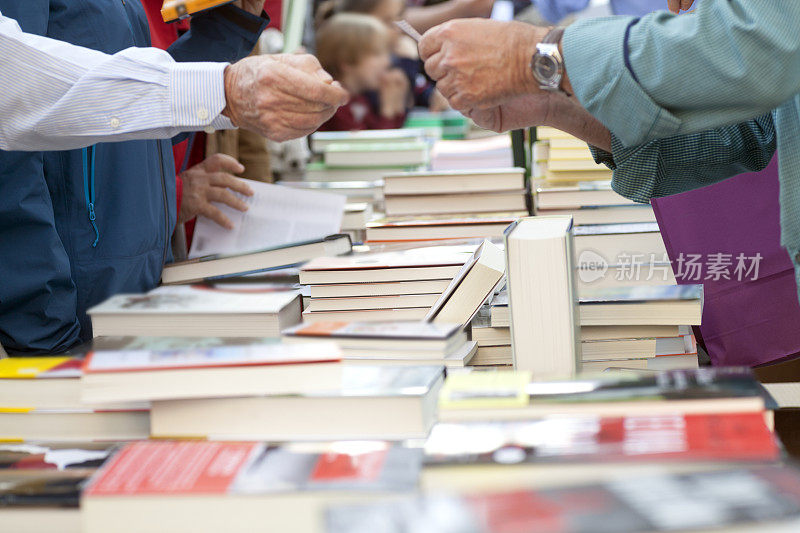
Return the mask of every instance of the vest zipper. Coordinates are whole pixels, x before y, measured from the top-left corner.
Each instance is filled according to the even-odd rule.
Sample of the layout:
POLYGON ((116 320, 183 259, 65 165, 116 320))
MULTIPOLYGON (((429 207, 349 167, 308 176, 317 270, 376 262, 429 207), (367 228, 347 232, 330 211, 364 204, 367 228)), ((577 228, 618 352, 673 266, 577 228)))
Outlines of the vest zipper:
POLYGON ((91 247, 96 247, 99 241, 99 231, 96 223, 95 202, 95 153, 96 155, 95 145, 87 148, 82 148, 83 162, 83 175, 85 199, 90 223, 95 233, 95 239, 91 247))
POLYGON ((161 177, 161 183, 163 204, 164 224, 164 246, 163 253, 162 268, 166 263, 168 255, 168 247, 170 242, 169 225, 168 200, 166 189, 166 178, 164 170, 164 163, 162 145, 162 141, 157 139, 159 165, 161 177))

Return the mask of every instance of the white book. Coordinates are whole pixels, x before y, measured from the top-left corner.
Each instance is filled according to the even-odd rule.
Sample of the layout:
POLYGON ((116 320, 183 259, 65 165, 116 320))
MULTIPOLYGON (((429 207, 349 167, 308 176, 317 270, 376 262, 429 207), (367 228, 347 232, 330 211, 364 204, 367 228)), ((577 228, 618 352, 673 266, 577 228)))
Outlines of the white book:
POLYGON ((362 168, 366 167, 375 168, 382 168, 415 167, 428 164, 430 159, 430 151, 428 143, 421 141, 416 142, 394 143, 338 143, 327 146, 324 151, 324 161, 326 166, 332 168, 362 168))
POLYGON ((252 197, 239 196, 248 204, 248 211, 241 212, 223 204, 214 203, 234 224, 234 230, 227 230, 204 216, 198 217, 189 257, 194 258, 210 255, 243 253, 291 243, 319 239, 339 232, 343 221, 346 198, 340 195, 304 190, 248 180, 248 184, 254 192, 252 197))
POLYGON ((442 295, 433 305, 425 320, 440 323, 455 323, 464 326, 470 322, 478 312, 483 303, 494 293, 495 289, 504 278, 506 269, 504 255, 502 249, 488 241, 484 241, 462 268, 442 295))
POLYGON ((572 217, 525 217, 509 228, 506 234, 506 249, 508 269, 508 289, 514 368, 532 371, 534 378, 570 378, 575 375, 581 358, 578 305, 573 279, 572 217))
POLYGON ((172 336, 221 337, 279 337, 281 329, 300 323, 300 298, 297 291, 285 291, 263 290, 243 284, 224 289, 178 285, 160 287, 145 294, 123 294, 117 295, 90 309, 94 336, 172 336))
POLYGON ((312 134, 310 140, 310 146, 312 151, 319 154, 324 153, 327 146, 344 143, 351 144, 363 143, 372 144, 377 142, 386 143, 406 143, 425 139, 427 135, 424 129, 418 128, 403 128, 401 129, 369 130, 353 131, 320 131, 312 134))
POLYGON ((420 171, 386 174, 384 178, 384 193, 388 195, 452 194, 457 193, 465 193, 511 191, 519 190, 525 188, 525 170, 521 168, 502 168, 504 169, 431 171, 420 171))

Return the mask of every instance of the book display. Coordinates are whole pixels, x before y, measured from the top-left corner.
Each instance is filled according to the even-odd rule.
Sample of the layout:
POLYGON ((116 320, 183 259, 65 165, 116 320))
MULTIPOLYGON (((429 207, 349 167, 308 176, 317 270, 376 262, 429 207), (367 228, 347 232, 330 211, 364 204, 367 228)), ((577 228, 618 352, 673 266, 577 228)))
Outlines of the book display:
POLYGON ((792 532, 800 530, 800 472, 775 427, 800 407, 800 386, 779 366, 771 374, 777 383, 761 384, 750 368, 706 366, 698 327, 704 320, 704 280, 679 286, 651 205, 633 203, 612 189, 611 170, 596 163, 586 144, 552 128, 510 135, 481 131, 458 111, 414 110, 403 129, 316 132, 309 137, 310 162, 277 184, 252 182, 245 212, 214 202, 235 224, 230 231, 201 216, 189 235, 188 259, 164 264, 160 284, 91 301, 89 341, 64 354, 14 353, 0 357, 0 531, 12 533, 509 533, 792 532))

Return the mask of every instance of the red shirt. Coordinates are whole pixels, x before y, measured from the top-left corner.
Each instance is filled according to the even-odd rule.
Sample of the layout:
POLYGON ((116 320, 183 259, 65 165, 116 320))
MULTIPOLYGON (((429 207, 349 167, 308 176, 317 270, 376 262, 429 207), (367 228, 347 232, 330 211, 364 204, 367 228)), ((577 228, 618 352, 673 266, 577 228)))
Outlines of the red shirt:
POLYGON ((370 129, 392 129, 401 128, 405 121, 405 113, 392 118, 386 118, 382 116, 370 98, 363 94, 354 97, 345 105, 339 108, 334 116, 327 122, 320 127, 320 131, 352 131, 370 129))

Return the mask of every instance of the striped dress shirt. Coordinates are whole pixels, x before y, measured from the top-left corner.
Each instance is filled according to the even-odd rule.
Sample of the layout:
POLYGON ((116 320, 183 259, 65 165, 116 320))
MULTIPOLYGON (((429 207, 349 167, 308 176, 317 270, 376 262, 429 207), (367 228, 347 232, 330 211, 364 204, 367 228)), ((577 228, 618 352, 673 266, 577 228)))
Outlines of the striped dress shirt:
POLYGON ((0 14, 0 149, 21 151, 66 150, 85 147, 101 142, 113 142, 137 139, 170 138, 183 131, 190 131, 233 128, 232 122, 220 114, 226 104, 223 72, 228 63, 177 63, 164 51, 152 48, 130 48, 111 55, 52 39, 22 32, 17 22, 0 14))

